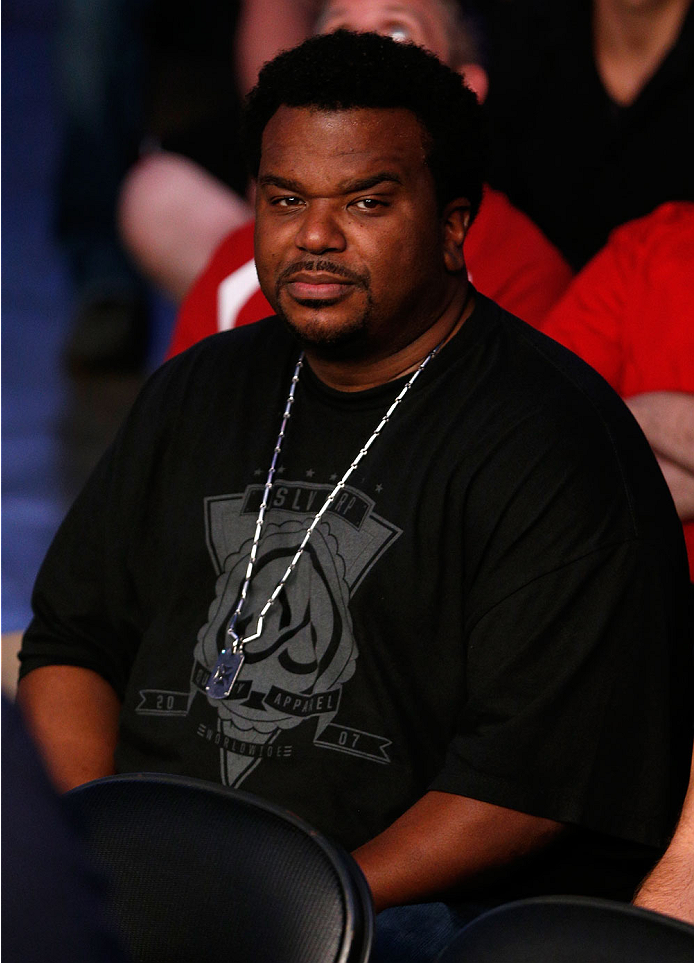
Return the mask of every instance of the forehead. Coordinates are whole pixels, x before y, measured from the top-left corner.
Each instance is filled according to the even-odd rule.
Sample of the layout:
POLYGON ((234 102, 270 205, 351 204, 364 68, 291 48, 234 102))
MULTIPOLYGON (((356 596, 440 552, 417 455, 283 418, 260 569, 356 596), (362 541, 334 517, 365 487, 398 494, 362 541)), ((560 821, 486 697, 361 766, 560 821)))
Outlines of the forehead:
POLYGON ((438 0, 329 0, 324 5, 316 25, 316 32, 328 33, 341 28, 359 31, 370 31, 390 35, 396 39, 409 40, 426 47, 445 61, 449 53, 449 40, 447 32, 450 25, 447 12, 438 0))
POLYGON ((291 179, 338 182, 352 177, 369 176, 380 171, 395 174, 403 182, 419 178, 428 172, 424 131, 416 116, 407 109, 369 109, 363 108, 335 111, 281 106, 268 122, 263 135, 259 177, 271 175, 291 179))

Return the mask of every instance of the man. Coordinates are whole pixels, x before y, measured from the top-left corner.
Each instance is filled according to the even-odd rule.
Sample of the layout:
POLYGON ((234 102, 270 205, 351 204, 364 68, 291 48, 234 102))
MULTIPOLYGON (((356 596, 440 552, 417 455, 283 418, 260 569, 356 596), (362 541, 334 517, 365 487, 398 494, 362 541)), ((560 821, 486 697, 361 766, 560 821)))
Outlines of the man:
MULTIPOLYGON (((253 225, 233 192, 188 161, 168 153, 145 158, 129 177, 122 194, 121 219, 124 234, 135 257, 177 300, 186 295, 176 327, 170 354, 177 353, 209 334, 263 318, 272 311, 259 287, 253 259, 253 225)), ((481 210, 467 240, 467 264, 471 279, 479 290, 531 324, 539 325, 571 280, 572 270, 539 229, 499 192, 487 187, 481 210)), ((422 45, 459 72, 481 101, 486 97, 487 77, 479 55, 472 25, 456 0, 331 0, 315 4, 314 31, 326 33, 342 28, 357 31, 372 31, 422 45)))
POLYGON ((688 779, 686 597, 686 561, 679 523, 649 446, 619 399, 578 359, 475 292, 467 278, 462 244, 482 194, 480 108, 458 76, 418 46, 342 31, 310 40, 265 66, 246 111, 249 155, 257 179, 256 248, 260 282, 279 317, 207 339, 158 371, 57 536, 36 585, 34 620, 25 637, 20 699, 63 787, 119 769, 185 772, 255 792, 289 807, 351 849, 367 877, 379 915, 377 959, 432 959, 474 909, 461 905, 464 894, 480 907, 521 893, 575 891, 630 896, 644 865, 671 828, 688 779))

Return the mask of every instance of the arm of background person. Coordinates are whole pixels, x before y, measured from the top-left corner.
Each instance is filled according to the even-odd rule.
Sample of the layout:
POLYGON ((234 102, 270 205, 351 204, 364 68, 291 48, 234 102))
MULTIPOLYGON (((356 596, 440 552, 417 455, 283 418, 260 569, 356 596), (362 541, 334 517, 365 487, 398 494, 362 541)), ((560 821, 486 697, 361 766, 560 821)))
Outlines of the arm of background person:
POLYGON ((642 884, 634 901, 636 905, 685 920, 694 924, 694 754, 689 787, 678 826, 668 849, 656 866, 642 884))
POLYGON ((694 474, 662 456, 656 456, 672 496, 680 520, 684 523, 694 521, 694 474))
POLYGON ((180 302, 224 238, 252 218, 252 209, 248 202, 190 158, 166 151, 156 151, 142 157, 128 172, 121 186, 118 204, 118 226, 121 239, 140 270, 175 302, 180 302))
POLYGON ((686 522, 694 519, 694 394, 674 391, 656 391, 640 394, 624 399, 636 418, 660 462, 681 519, 686 522))
POLYGON ((260 67, 270 60, 281 50, 295 46, 311 34, 318 7, 318 0, 243 0, 236 32, 236 73, 240 91, 244 95, 255 85, 260 67))
POLYGON ((114 755, 117 739, 120 702, 113 688, 100 675, 89 669, 67 665, 52 665, 34 669, 19 682, 17 700, 28 728, 39 748, 47 769, 58 789, 64 791, 91 780, 114 773, 114 755))
POLYGON ((426 900, 449 888, 502 868, 547 845, 559 835, 563 828, 562 824, 466 797, 444 792, 430 791, 382 833, 352 853, 365 875, 371 889, 377 913, 388 907, 426 900))

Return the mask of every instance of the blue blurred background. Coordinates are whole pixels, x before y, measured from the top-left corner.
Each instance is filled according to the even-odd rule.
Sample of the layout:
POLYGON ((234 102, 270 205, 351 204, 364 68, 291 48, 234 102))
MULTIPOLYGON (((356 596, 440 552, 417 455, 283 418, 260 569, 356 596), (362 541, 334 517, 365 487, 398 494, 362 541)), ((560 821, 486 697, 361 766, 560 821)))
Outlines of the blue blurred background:
MULTIPOLYGON (((58 17, 56 0, 4 0, 2 14, 2 634, 24 630, 29 619, 31 587, 43 555, 61 519, 94 462, 112 436, 141 383, 141 376, 116 376, 75 381, 63 373, 62 354, 71 319, 69 288, 63 263, 53 238, 54 181, 61 135, 55 69, 55 39, 58 17)), ((172 307, 153 296, 153 317, 148 368, 154 367, 163 356, 173 320, 172 307)))

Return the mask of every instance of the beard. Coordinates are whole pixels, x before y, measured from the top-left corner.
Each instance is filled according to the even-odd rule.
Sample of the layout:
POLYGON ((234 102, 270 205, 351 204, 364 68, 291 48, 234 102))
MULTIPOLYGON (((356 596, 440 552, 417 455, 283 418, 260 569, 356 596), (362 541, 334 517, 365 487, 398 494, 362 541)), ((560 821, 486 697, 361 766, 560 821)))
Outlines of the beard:
POLYGON ((360 356, 367 343, 373 312, 370 298, 364 310, 337 326, 328 325, 321 317, 321 310, 332 306, 333 302, 311 300, 310 304, 304 305, 315 311, 315 316, 298 323, 286 314, 278 303, 276 314, 280 320, 296 339, 303 349, 309 349, 315 354, 327 358, 348 358, 360 356))
POLYGON ((374 315, 374 306, 370 288, 370 276, 352 271, 325 259, 297 262, 282 272, 276 283, 273 306, 278 317, 303 348, 327 359, 352 358, 359 357, 366 346, 374 315), (327 271, 338 277, 344 277, 356 288, 364 292, 365 297, 360 310, 355 309, 355 313, 334 324, 326 320, 322 313, 335 306, 335 301, 331 299, 317 299, 295 300, 294 303, 311 312, 310 316, 298 323, 282 306, 284 283, 301 271, 327 271))

